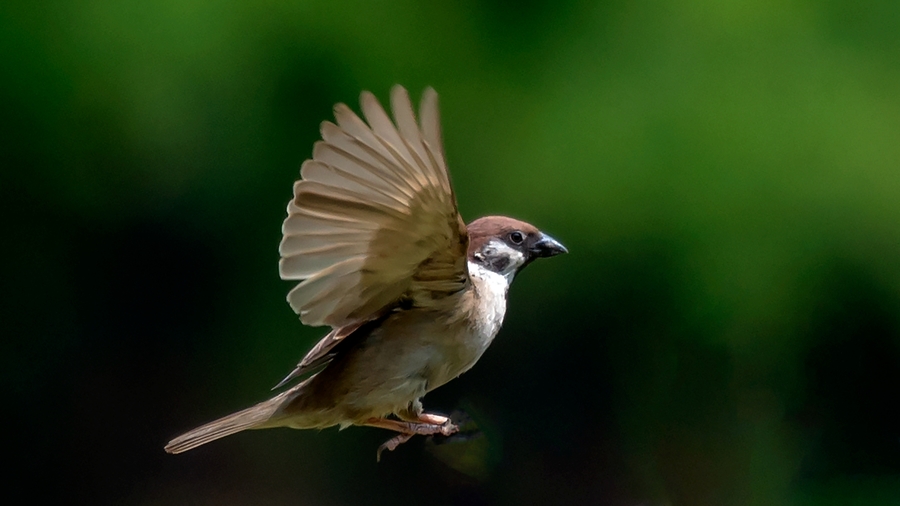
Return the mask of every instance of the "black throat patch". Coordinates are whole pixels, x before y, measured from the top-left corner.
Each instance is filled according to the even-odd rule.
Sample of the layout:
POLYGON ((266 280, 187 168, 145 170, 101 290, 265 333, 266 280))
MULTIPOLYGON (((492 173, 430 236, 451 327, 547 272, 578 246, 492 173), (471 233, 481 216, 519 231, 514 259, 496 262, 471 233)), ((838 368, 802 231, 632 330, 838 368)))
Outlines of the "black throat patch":
POLYGON ((500 273, 504 271, 510 262, 510 257, 503 255, 494 258, 488 259, 486 267, 495 272, 500 273))

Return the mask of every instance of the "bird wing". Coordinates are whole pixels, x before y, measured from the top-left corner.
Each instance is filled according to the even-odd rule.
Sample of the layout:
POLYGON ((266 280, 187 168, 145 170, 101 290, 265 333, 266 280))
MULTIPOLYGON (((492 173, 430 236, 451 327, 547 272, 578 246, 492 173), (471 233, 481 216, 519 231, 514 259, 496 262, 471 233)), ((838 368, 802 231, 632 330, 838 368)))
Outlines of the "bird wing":
POLYGON ((339 344, 362 327, 363 323, 357 323, 334 329, 325 336, 304 356, 293 370, 283 379, 271 389, 275 390, 283 386, 292 380, 329 363, 334 357, 338 351, 337 345, 339 344))
MULTIPOLYGON (((289 203, 280 246, 280 275, 285 280, 302 280, 286 298, 303 323, 311 326, 328 325, 335 329, 312 350, 321 358, 335 343, 364 323, 379 317, 404 300, 417 307, 461 290, 469 281, 466 259, 468 240, 465 224, 459 215, 444 156, 440 130, 437 95, 430 87, 423 94, 418 123, 406 89, 395 85, 390 95, 396 126, 371 92, 363 92, 360 99, 367 125, 343 103, 334 107, 337 124, 325 121, 321 127, 323 140, 314 144, 313 157, 301 166, 301 179, 295 183, 293 200, 289 203)), ((316 355, 303 360, 316 361, 316 355)))

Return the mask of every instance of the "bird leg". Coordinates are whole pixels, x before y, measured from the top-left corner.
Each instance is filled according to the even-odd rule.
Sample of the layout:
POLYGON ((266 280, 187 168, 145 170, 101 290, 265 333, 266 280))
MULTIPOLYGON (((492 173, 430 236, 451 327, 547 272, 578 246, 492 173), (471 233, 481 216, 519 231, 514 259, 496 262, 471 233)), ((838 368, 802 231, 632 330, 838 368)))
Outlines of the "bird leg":
POLYGON ((424 413, 415 421, 405 421, 382 418, 371 418, 361 425, 381 428, 391 430, 405 434, 414 435, 426 435, 441 434, 447 436, 457 432, 458 427, 450 422, 449 418, 443 416, 424 413))
POLYGON ((415 435, 430 435, 439 434, 448 436, 457 432, 459 428, 450 422, 448 417, 421 412, 415 421, 405 421, 382 418, 371 418, 361 425, 364 425, 392 430, 401 433, 382 444, 377 451, 377 460, 380 460, 381 453, 386 449, 392 451, 409 440, 415 435))
MULTIPOLYGON (((427 413, 421 413, 418 417, 418 421, 428 424, 439 425, 443 426, 447 425, 453 428, 452 432, 450 434, 455 433, 458 430, 456 426, 450 423, 450 418, 445 416, 427 413)), ((443 435, 449 435, 449 434, 445 434, 442 432, 443 435)))
POLYGON ((394 414, 402 420, 409 422, 416 422, 437 425, 442 425, 450 423, 450 417, 427 413, 424 412, 420 399, 413 400, 415 401, 410 402, 406 409, 398 411, 394 414))

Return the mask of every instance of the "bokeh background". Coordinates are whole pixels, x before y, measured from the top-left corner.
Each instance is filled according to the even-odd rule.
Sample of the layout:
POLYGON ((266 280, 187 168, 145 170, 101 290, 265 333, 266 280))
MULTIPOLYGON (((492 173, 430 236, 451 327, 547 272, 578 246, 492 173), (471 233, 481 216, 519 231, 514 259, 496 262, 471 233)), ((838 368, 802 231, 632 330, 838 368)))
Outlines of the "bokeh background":
POLYGON ((65 504, 354 505, 362 504, 859 505, 900 504, 900 3, 886 0, 623 2, 226 1, 222 0, 7 2, 0 5, 0 106, 2 113, 3 305, 6 477, 30 498, 65 504), (384 100, 394 82, 406 85, 416 99, 428 84, 441 94, 445 145, 464 218, 503 213, 535 223, 568 245, 571 254, 530 266, 513 285, 506 326, 475 369, 425 398, 431 410, 467 413, 482 432, 466 442, 412 441, 375 464, 375 449, 389 434, 375 429, 249 432, 176 457, 162 453, 164 443, 186 429, 261 400, 325 330, 302 327, 283 299, 290 286, 277 277, 277 248, 291 184, 336 101, 356 107, 359 91, 370 89, 384 100))

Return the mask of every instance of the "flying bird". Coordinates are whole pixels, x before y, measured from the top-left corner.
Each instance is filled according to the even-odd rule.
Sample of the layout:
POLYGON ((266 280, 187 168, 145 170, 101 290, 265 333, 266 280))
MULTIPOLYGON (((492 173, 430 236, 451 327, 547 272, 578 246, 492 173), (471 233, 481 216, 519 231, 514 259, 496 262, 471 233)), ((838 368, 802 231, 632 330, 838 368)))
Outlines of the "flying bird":
POLYGON ((243 430, 282 427, 305 429, 358 425, 384 428, 398 433, 378 449, 378 456, 417 435, 452 434, 458 430, 448 417, 424 412, 421 397, 470 369, 487 349, 503 324, 509 287, 517 273, 534 260, 567 252, 565 247, 530 224, 503 216, 482 217, 466 226, 459 213, 447 168, 441 136, 437 94, 431 87, 424 91, 417 121, 407 90, 397 85, 391 91, 392 121, 373 94, 363 91, 360 101, 365 122, 342 103, 334 107, 336 123, 322 122, 322 140, 315 143, 312 158, 303 163, 289 203, 279 250, 281 279, 299 281, 286 298, 304 325, 332 327, 330 332, 315 345, 276 389, 295 381, 299 383, 254 406, 196 428, 174 439, 164 449, 177 454, 243 430))

